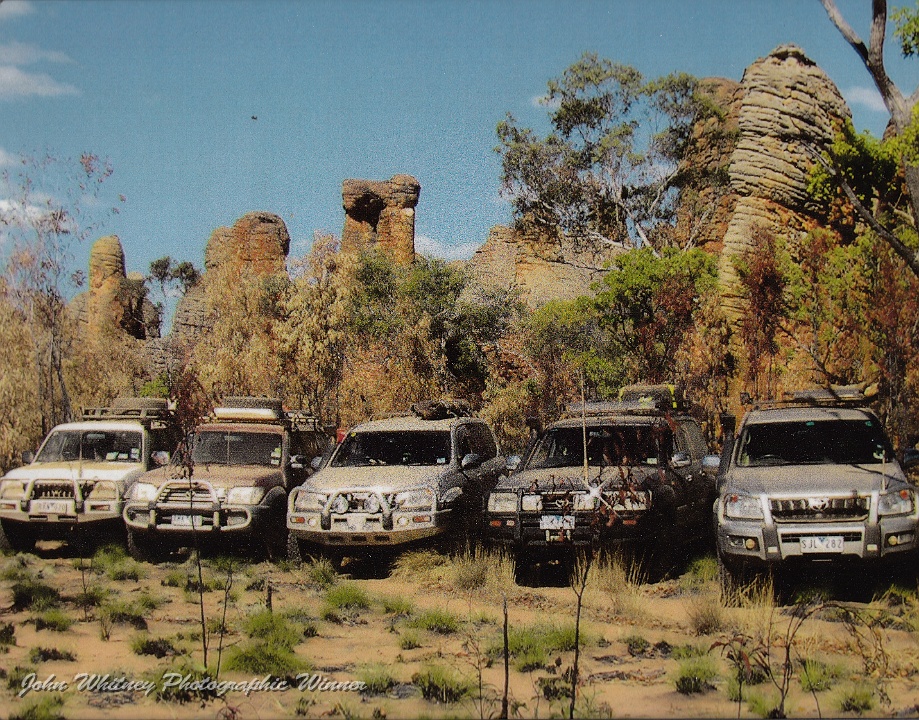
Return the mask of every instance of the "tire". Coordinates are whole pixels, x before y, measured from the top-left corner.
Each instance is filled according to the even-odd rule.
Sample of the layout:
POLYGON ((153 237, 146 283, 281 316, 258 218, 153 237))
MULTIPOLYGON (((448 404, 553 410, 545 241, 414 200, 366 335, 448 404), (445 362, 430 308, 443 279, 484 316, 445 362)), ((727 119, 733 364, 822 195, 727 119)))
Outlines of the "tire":
POLYGON ((30 552, 34 550, 36 542, 36 538, 20 531, 5 526, 0 521, 0 550, 11 552, 30 552))
POLYGON ((523 587, 533 587, 538 585, 540 578, 540 567, 531 554, 519 550, 515 555, 514 560, 514 580, 517 585, 523 587))
POLYGON ((649 532, 644 544, 644 550, 641 560, 641 564, 647 575, 649 582, 659 582, 665 579, 677 565, 677 531, 675 523, 672 518, 661 516, 648 528, 649 532))
POLYGON ((737 565, 725 560, 719 552, 718 559, 720 592, 722 605, 726 607, 736 607, 740 605, 742 597, 746 594, 752 581, 753 575, 748 568, 741 564, 737 565))
POLYGON ((136 533, 128 528, 126 535, 126 542, 128 553, 135 560, 142 562, 154 563, 161 562, 167 554, 166 550, 161 545, 157 539, 150 535, 145 533, 136 533))

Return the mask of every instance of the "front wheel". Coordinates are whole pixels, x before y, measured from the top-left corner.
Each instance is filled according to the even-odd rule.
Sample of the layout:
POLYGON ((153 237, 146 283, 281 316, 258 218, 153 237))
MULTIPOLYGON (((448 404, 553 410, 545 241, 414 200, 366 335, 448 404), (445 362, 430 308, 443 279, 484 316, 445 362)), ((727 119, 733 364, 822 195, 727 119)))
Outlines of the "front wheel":
POLYGON ((143 562, 155 563, 161 561, 167 554, 165 548, 162 547, 158 539, 146 533, 137 533, 128 528, 126 535, 126 542, 128 553, 133 559, 143 562))
POLYGON ((36 538, 20 530, 12 528, 0 522, 0 550, 16 552, 30 552, 35 549, 36 538))
POLYGON ((297 567, 301 566, 304 559, 304 555, 300 541, 293 533, 288 532, 286 545, 287 557, 288 560, 297 567))

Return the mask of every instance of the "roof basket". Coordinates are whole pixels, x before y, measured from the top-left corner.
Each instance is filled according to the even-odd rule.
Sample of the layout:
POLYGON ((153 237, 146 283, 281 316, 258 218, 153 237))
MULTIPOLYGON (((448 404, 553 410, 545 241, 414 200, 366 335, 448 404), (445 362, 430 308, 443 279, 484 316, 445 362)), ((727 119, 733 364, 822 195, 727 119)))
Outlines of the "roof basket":
POLYGON ((660 410, 675 410, 682 409, 684 405, 684 398, 681 390, 675 384, 632 384, 621 387, 619 394, 619 401, 625 401, 644 402, 660 410))
POLYGON ((254 422, 277 422, 286 418, 281 400, 276 398, 239 396, 225 397, 221 406, 213 408, 213 415, 215 419, 225 421, 254 422))
POLYGON ((630 415, 652 415, 661 416, 668 408, 662 409, 649 400, 629 400, 625 401, 594 401, 582 403, 578 402, 567 404, 565 416, 572 417, 579 417, 583 414, 590 417, 625 414, 630 415))
POLYGON ((422 401, 411 405, 411 411, 416 415, 426 420, 440 420, 452 417, 464 417, 472 415, 471 407, 468 401, 455 399, 445 399, 447 400, 427 401, 422 401))
POLYGON ((747 398, 746 404, 751 404, 757 408, 772 406, 788 406, 792 405, 809 406, 868 405, 877 395, 878 389, 876 384, 868 385, 862 383, 849 385, 830 385, 826 387, 820 387, 808 388, 783 392, 782 398, 774 400, 752 401, 747 398))
POLYGON ((133 421, 149 426, 155 423, 163 425, 170 423, 174 418, 165 399, 137 397, 139 398, 115 398, 109 406, 83 408, 81 415, 83 421, 133 421))

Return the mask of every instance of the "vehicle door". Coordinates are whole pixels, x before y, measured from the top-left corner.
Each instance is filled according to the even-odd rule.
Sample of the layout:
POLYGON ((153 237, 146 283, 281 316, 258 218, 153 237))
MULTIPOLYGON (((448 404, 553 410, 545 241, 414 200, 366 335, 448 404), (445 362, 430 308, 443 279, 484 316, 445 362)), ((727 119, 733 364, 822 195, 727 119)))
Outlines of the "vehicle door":
POLYGON ((679 422, 678 430, 679 444, 689 455, 690 463, 685 469, 687 499, 693 518, 693 523, 698 523, 699 527, 708 522, 711 507, 715 494, 714 479, 710 477, 703 471, 702 460, 707 452, 707 446, 701 428, 693 421, 679 422))

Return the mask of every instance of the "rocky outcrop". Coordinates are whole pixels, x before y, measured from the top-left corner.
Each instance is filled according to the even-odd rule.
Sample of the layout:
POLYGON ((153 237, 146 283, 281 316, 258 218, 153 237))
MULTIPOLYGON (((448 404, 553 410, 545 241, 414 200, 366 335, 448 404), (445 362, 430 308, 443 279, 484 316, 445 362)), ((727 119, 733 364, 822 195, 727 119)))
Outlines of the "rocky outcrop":
POLYGON ((143 277, 136 273, 126 276, 124 251, 119 238, 113 235, 99 238, 91 247, 89 261, 88 290, 74 298, 69 309, 77 319, 84 332, 94 337, 103 337, 115 332, 123 332, 136 339, 141 340, 158 337, 160 326, 159 315, 145 295, 143 277))
POLYGON ((741 314, 743 307, 735 260, 749 250, 758 234, 765 231, 785 238, 787 245, 793 249, 797 240, 820 221, 819 210, 812 205, 807 190, 808 178, 814 162, 810 151, 826 147, 850 112, 837 88, 821 69, 796 46, 781 46, 746 69, 741 85, 743 93, 738 119, 738 138, 729 164, 730 186, 736 200, 724 237, 719 269, 725 308, 732 315, 741 314))
POLYGON ((504 226, 494 226, 483 246, 478 249, 468 263, 468 270, 475 283, 483 287, 517 291, 520 297, 530 308, 535 309, 554 299, 570 299, 591 293, 591 283, 600 277, 604 263, 613 258, 618 250, 611 250, 606 253, 580 249, 563 240, 543 237, 504 226))
POLYGON ((345 220, 341 242, 342 252, 355 253, 369 247, 378 246, 389 252, 396 261, 403 264, 411 263, 414 259, 415 208, 420 197, 420 183, 410 175, 399 174, 387 181, 376 181, 348 179, 343 182, 342 195, 345 220))

